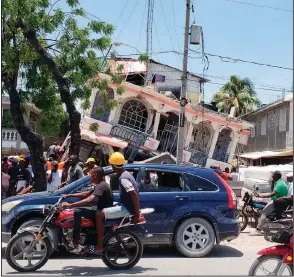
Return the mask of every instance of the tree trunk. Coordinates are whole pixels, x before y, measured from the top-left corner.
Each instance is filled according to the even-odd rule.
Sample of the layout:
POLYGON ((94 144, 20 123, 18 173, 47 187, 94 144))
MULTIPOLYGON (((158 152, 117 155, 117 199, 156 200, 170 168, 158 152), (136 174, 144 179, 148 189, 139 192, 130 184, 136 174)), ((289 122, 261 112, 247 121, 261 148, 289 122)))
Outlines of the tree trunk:
POLYGON ((46 49, 42 47, 37 37, 36 31, 27 28, 23 22, 18 22, 21 28, 25 37, 29 42, 52 73, 58 87, 60 93, 61 101, 66 105, 66 109, 69 116, 71 136, 71 140, 69 152, 70 156, 72 154, 79 155, 81 140, 80 128, 81 114, 77 111, 70 93, 70 84, 69 80, 65 77, 63 75, 56 64, 54 59, 46 49))
POLYGON ((6 87, 10 97, 10 108, 16 129, 20 135, 22 140, 26 143, 29 149, 31 156, 31 163, 34 175, 34 189, 39 192, 45 190, 45 176, 44 165, 41 161, 40 157, 44 156, 43 155, 43 137, 38 134, 31 131, 25 124, 21 109, 21 104, 19 96, 16 88, 17 86, 17 78, 16 76, 13 78, 7 78, 5 82, 6 87))

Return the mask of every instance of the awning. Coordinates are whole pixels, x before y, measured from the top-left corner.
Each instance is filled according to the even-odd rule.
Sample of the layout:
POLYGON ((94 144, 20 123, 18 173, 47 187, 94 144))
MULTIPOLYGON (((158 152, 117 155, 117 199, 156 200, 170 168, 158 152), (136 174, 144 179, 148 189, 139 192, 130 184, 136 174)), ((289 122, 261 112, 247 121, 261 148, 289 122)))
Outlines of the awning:
POLYGON ((91 131, 83 129, 81 129, 81 135, 82 139, 87 141, 92 142, 97 144, 102 143, 115 147, 122 149, 126 148, 128 144, 127 142, 111 136, 101 135, 102 134, 97 134, 91 131))
POLYGON ((263 151, 259 152, 247 153, 239 155, 238 156, 242 158, 249 159, 254 159, 252 160, 263 158, 271 157, 275 157, 292 156, 293 154, 293 150, 289 150, 289 151, 276 152, 272 151, 263 151))

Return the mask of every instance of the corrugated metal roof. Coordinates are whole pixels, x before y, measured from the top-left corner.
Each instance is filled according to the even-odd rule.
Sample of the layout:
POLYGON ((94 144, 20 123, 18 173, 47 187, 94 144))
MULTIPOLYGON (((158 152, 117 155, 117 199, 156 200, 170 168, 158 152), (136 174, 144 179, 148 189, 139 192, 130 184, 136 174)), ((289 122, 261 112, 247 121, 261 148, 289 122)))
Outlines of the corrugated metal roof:
POLYGON ((257 152, 247 153, 239 155, 238 156, 242 158, 248 159, 252 159, 254 160, 262 158, 272 157, 276 157, 289 156, 293 155, 293 150, 290 150, 286 151, 277 152, 273 151, 265 151, 257 152))

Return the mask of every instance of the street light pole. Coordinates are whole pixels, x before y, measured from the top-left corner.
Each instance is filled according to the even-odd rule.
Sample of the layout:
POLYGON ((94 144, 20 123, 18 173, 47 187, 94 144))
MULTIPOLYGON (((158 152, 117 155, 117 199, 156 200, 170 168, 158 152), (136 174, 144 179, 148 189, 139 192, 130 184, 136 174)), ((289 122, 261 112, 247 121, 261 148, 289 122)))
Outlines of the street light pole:
POLYGON ((189 35, 190 13, 190 0, 186 0, 186 13, 185 30, 184 51, 183 63, 182 84, 180 100, 180 109, 179 122, 178 133, 177 154, 177 163, 178 165, 182 163, 183 161, 183 154, 185 141, 184 137, 185 119, 185 107, 187 104, 186 94, 187 90, 187 82, 188 74, 187 69, 188 57, 189 39, 189 35))

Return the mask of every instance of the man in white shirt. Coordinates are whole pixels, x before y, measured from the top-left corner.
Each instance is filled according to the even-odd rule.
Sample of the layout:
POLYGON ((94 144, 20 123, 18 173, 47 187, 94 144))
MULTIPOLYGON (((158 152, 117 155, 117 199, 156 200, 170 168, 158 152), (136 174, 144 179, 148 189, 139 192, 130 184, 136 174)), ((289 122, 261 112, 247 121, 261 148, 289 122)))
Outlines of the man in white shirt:
POLYGON ((51 165, 51 170, 47 171, 47 191, 51 192, 55 192, 58 188, 58 187, 61 183, 62 174, 62 170, 58 170, 58 163, 57 161, 53 161, 51 165))
POLYGON ((231 177, 233 182, 237 182, 239 177, 239 174, 237 172, 236 167, 233 167, 231 170, 231 177))

